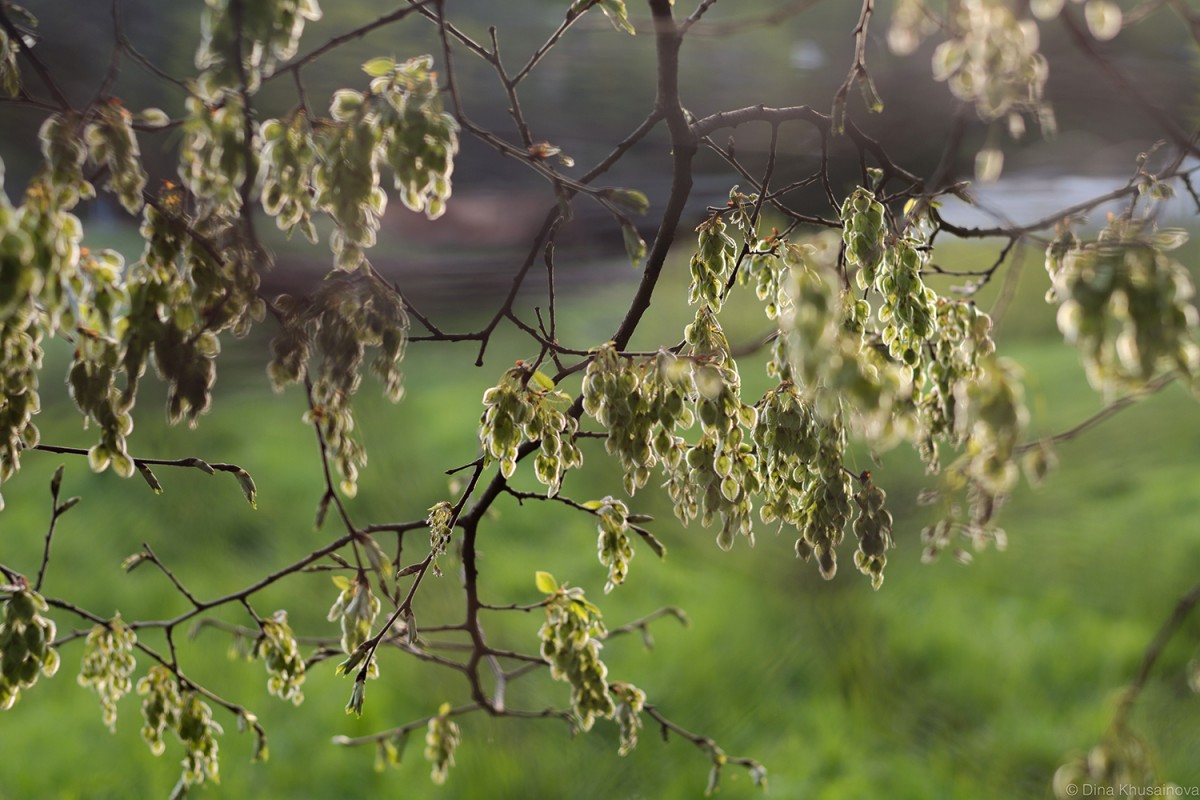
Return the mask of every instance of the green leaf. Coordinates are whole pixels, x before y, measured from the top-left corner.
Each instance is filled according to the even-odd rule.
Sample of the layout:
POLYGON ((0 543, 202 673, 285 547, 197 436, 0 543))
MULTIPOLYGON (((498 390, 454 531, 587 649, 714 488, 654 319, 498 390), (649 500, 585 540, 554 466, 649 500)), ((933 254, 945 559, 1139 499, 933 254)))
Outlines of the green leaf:
POLYGON ((627 219, 622 219, 621 224, 625 247, 632 264, 636 268, 640 268, 642 260, 646 257, 646 243, 641 237, 636 228, 627 219))
POLYGON ((351 699, 347 704, 345 709, 347 714, 354 713, 358 718, 362 716, 365 697, 365 681, 356 681, 353 688, 351 699))
POLYGON ((405 608, 404 618, 407 644, 415 647, 418 643, 418 629, 415 619, 415 615, 411 608, 405 608))
POLYGON ((349 578, 343 575, 335 575, 330 578, 337 588, 343 591, 349 590, 351 586, 351 582, 349 578))
POLYGON ((602 194, 615 204, 635 214, 642 215, 649 210, 649 201, 646 195, 639 191, 621 188, 603 190, 602 194))
POLYGON ((535 576, 535 581, 537 589, 544 594, 555 594, 558 590, 558 585, 555 579, 550 573, 543 571, 538 571, 535 576))
POLYGON ((378 57, 365 62, 362 66, 362 70, 371 77, 382 77, 393 73, 396 65, 394 59, 386 57, 378 57))
POLYGON ((363 546, 372 570, 378 574, 381 580, 385 580, 389 577, 393 570, 391 562, 378 543, 371 536, 363 536, 359 541, 363 546))
POLYGON ((598 4, 604 13, 618 30, 622 30, 632 35, 636 35, 636 31, 630 22, 628 18, 626 7, 624 0, 599 0, 598 4))
POLYGON ((535 371, 531 376, 530 380, 544 390, 552 390, 555 388, 555 384, 553 380, 540 371, 535 371))
POLYGON ((350 656, 344 661, 337 665, 335 672, 339 675, 347 675, 357 667, 365 659, 372 648, 371 642, 367 641, 358 646, 350 656))

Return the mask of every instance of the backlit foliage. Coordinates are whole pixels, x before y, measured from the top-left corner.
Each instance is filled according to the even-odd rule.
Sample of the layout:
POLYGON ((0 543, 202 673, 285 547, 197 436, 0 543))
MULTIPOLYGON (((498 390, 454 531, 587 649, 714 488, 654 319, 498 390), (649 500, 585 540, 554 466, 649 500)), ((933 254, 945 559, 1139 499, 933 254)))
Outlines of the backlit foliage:
POLYGON ((262 623, 262 633, 256 648, 256 655, 262 658, 269 675, 267 688, 271 694, 300 706, 304 698, 301 687, 304 682, 306 666, 287 618, 286 611, 280 611, 262 623))
POLYGON ((10 593, 4 604, 3 620, 0 624, 0 709, 10 709, 24 691, 32 688, 41 676, 53 677, 60 666, 60 656, 53 646, 56 630, 55 622, 42 614, 49 609, 47 603, 38 593, 24 586, 5 587, 10 593))
POLYGON ((571 684, 571 708, 583 731, 590 730, 596 718, 611 718, 616 710, 606 677, 609 669, 598 657, 607 633, 599 608, 587 600, 582 589, 575 587, 558 586, 549 574, 540 571, 537 576, 537 589, 549 595, 545 608, 545 620, 539 631, 542 657, 549 663, 552 678, 571 684))
POLYGON ((77 679, 80 685, 91 688, 99 695, 104 723, 114 732, 117 720, 117 702, 134 688, 131 678, 136 666, 136 660, 132 652, 137 636, 118 615, 109 624, 97 624, 88 635, 81 669, 77 679))
MULTIPOLYGON (((1169 129, 1173 154, 1161 164, 1142 153, 1134 180, 1104 197, 1025 227, 961 228, 942 215, 944 195, 971 200, 966 184, 952 182, 962 137, 953 140, 934 179, 911 174, 856 124, 843 90, 829 116, 809 106, 736 108, 699 119, 681 105, 677 49, 715 3, 677 10, 671 0, 562 2, 563 22, 523 68, 448 20, 451 2, 412 3, 300 55, 305 26, 322 18, 316 0, 206 0, 192 75, 178 81, 148 65, 184 95, 171 110, 131 108, 110 93, 123 61, 146 61, 114 27, 113 67, 84 106, 65 95, 35 48, 34 19, 13 3, 0 1, 0 89, 41 115, 33 173, 19 198, 0 193, 0 483, 12 480, 32 450, 85 456, 92 471, 141 476, 161 493, 154 468, 179 467, 231 474, 253 508, 259 489, 241 465, 133 455, 138 394, 150 366, 164 385, 167 420, 196 426, 213 404, 221 348, 265 324, 273 335, 267 373, 276 391, 302 391, 323 484, 315 528, 336 517, 342 528, 312 552, 215 601, 200 600, 148 545, 124 564, 158 569, 189 606, 174 618, 126 622, 41 592, 56 521, 78 498, 59 503, 61 468, 51 484, 54 505, 36 580, 0 563, 0 709, 58 670, 60 648, 84 638, 79 683, 98 693, 104 725, 115 728, 118 703, 133 687, 141 698, 142 736, 157 756, 171 731, 185 754, 175 796, 218 777, 219 715, 254 730, 256 756, 266 758, 266 732, 250 710, 191 680, 175 647, 175 629, 191 620, 227 631, 265 666, 268 693, 299 706, 308 672, 326 667, 354 678, 346 711, 363 716, 367 683, 388 659, 408 656, 462 676, 468 698, 412 723, 338 744, 375 744, 381 766, 397 764, 405 736, 422 729, 433 782, 446 781, 470 714, 560 718, 582 732, 611 720, 624 756, 636 747, 645 718, 695 745, 710 761, 709 792, 731 763, 765 787, 766 768, 676 724, 634 684, 610 679, 600 652, 609 639, 683 612, 669 608, 612 630, 585 591, 534 568, 536 592, 493 605, 480 598, 481 548, 498 498, 561 504, 595 524, 597 559, 590 567, 609 593, 629 582, 636 537, 662 559, 667 551, 637 507, 648 491, 664 489, 679 523, 712 527, 721 550, 773 529, 827 581, 853 543, 853 564, 878 591, 898 536, 885 489, 863 465, 904 444, 914 449, 937 485, 921 496, 937 513, 921 533, 921 558, 1004 545, 997 514, 1021 478, 1040 484, 1057 460, 1053 445, 1173 379, 1195 388, 1200 352, 1189 268, 1173 256, 1187 235, 1156 224, 1160 205, 1181 186, 1192 196, 1194 136, 1169 129), (383 277, 370 260, 389 212, 444 217, 463 135, 549 181, 548 216, 490 323, 466 333, 437 325, 406 299, 402 278, 383 277), (512 323, 529 350, 483 393, 480 421, 462 426, 475 460, 450 466, 450 499, 419 498, 398 486, 395 504, 419 510, 410 522, 356 523, 352 503, 368 451, 352 405, 367 370, 393 403, 404 396, 403 358, 409 342, 475 343, 481 367, 494 330, 512 323), (560 144, 537 138, 517 98, 521 85, 578 20, 598 8, 617 30, 635 34, 647 9, 655 24, 631 46, 655 47, 658 95, 642 126, 586 174, 560 144), (1060 331, 1080 353, 1088 379, 1113 405, 1075 430, 1034 440, 1019 366, 997 353, 992 316, 975 301, 1016 246, 1043 247, 1060 331), (565 344, 555 323, 555 239, 584 201, 600 207, 642 277, 613 336, 565 344), (310 97, 303 75, 328 52, 390 24, 433 25, 428 54, 370 57, 353 86, 310 97), (333 253, 332 269, 314 289, 267 298, 261 278, 273 263, 261 218, 333 253), (69 343, 65 382, 89 434, 87 449, 44 444, 37 423, 48 360, 44 349, 54 339, 69 343), (295 633, 284 609, 263 620, 250 602, 279 581, 330 569, 337 593, 323 626, 295 633), (690 322, 644 351, 631 348, 675 242, 683 242, 690 322), (455 64, 460 56, 496 71, 516 133, 489 131, 466 114, 455 64), (673 169, 668 197, 600 184, 606 171, 649 136, 673 169), (83 211, 101 193, 138 225, 140 254, 92 247, 83 211), (732 167, 728 196, 692 216, 694 157, 703 146, 732 167), (1009 240, 991 269, 958 271, 935 260, 947 236, 1009 240), (616 461, 625 496, 576 501, 569 478, 585 456, 616 461), (510 709, 505 686, 540 668, 568 687, 556 705, 510 709), (420 590, 452 561, 463 617, 434 620, 420 590), (820 148, 818 171, 781 187, 780 167, 800 126, 820 148), (713 137, 754 122, 771 128, 763 166, 713 137), (484 635, 488 612, 542 613, 515 645, 484 635), (742 342, 724 315, 734 301, 758 306, 765 336, 742 342), (177 152, 174 173, 151 181, 142 158, 151 145, 177 152), (546 265, 546 301, 522 307, 533 265, 546 265), (1096 233, 1079 216, 1115 199, 1127 204, 1096 233), (84 628, 61 637, 52 613, 82 619, 84 628), (242 626, 211 616, 220 607, 245 614, 242 626), (840 147, 854 150, 852 175, 835 163, 840 147), (944 274, 974 279, 946 289, 944 274)), ((1166 4, 1081 0, 895 0, 886 40, 901 55, 931 40, 932 79, 945 84, 983 135, 973 166, 982 183, 1000 177, 1005 137, 1055 129, 1041 30, 1061 22, 1111 72, 1096 46, 1166 4)), ((1149 751, 1125 724, 1129 700, 1106 740, 1058 770, 1053 789, 1062 797, 1081 785, 1156 784, 1149 751)), ((855 63, 843 89, 861 86, 868 112, 883 108, 868 67, 873 0, 864 0, 855 34, 855 63)))

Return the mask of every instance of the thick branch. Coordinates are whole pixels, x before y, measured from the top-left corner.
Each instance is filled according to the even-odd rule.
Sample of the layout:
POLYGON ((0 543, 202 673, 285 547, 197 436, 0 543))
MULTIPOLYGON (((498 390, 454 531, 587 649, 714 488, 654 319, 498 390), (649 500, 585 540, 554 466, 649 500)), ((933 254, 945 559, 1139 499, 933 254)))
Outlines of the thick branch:
POLYGON ((672 153, 672 184, 664 213, 648 256, 642 279, 626 314, 612 339, 618 349, 625 349, 649 306, 693 185, 692 166, 698 147, 698 136, 689 124, 679 96, 679 50, 683 37, 674 24, 670 0, 649 0, 655 22, 658 76, 656 110, 663 115, 669 128, 672 153))

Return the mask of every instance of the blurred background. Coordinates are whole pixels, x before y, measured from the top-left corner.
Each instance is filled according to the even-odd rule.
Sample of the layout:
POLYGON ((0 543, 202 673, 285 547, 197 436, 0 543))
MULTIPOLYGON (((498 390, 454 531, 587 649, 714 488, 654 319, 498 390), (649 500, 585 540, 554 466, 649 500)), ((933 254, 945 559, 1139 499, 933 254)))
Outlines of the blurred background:
MULTIPOLYGON (((1200 415, 1184 389, 1174 386, 1059 450, 1061 468, 1041 491, 1019 490, 1002 513, 1008 550, 921 565, 919 532, 930 516, 913 498, 933 481, 908 451, 855 457, 888 492, 898 542, 879 593, 851 568, 849 542, 838 579, 828 583, 792 555, 793 534, 759 530, 757 547, 720 553, 711 530, 678 527, 663 493, 648 488, 629 502, 670 550, 663 563, 641 546, 626 584, 605 597, 591 520, 547 504, 500 501, 483 534, 484 598, 493 603, 536 603, 535 570, 586 588, 613 628, 668 604, 685 609, 693 624, 656 623, 652 650, 636 636, 613 638, 603 650, 612 678, 634 682, 672 719, 766 765, 775 798, 1046 798, 1056 765, 1102 738, 1122 686, 1135 672, 1147 643, 1195 578, 1200 549, 1195 471, 1200 415)), ((147 380, 130 452, 145 457, 199 457, 242 464, 259 484, 259 510, 250 510, 230 476, 160 470, 164 495, 68 459, 63 492, 84 498, 59 524, 45 592, 126 619, 160 618, 187 608, 162 575, 144 567, 126 576, 119 563, 147 542, 200 598, 236 590, 328 541, 311 523, 324 484, 300 392, 273 395, 264 374, 271 324, 244 340, 226 342, 213 410, 195 431, 165 426, 159 387, 147 380)), ((266 695, 263 665, 229 657, 230 636, 210 628, 178 646, 188 674, 258 713, 271 737, 271 761, 250 766, 253 739, 222 714, 222 784, 197 790, 198 796, 363 797, 384 793, 451 798, 693 798, 703 792, 708 763, 692 745, 647 726, 637 751, 621 760, 613 725, 570 739, 560 722, 465 718, 457 763, 444 787, 431 785, 420 733, 411 736, 399 769, 376 773, 371 749, 340 750, 329 739, 388 729, 467 697, 456 677, 387 654, 360 720, 342 713, 351 688, 327 662, 311 671, 300 710, 266 695)), ((447 217, 429 224, 393 202, 371 259, 446 330, 475 330, 491 317, 554 193, 526 169, 464 136, 447 217)), ((527 339, 501 332, 477 369, 475 345, 412 345, 405 362, 407 397, 395 407, 367 380, 355 403, 371 459, 350 510, 357 523, 413 519, 452 494, 443 471, 475 459, 481 395, 515 359, 532 357, 527 339)), ((684 48, 684 102, 696 116, 749 104, 828 106, 849 65, 857 2, 716 4, 684 48)), ((1 718, 0 799, 165 797, 180 771, 178 747, 155 759, 140 740, 138 699, 123 699, 116 735, 104 729, 94 694, 72 683, 83 648, 65 646, 60 676, 41 682, 1 718)), ((1091 72, 1052 23, 1042 31, 1060 136, 1006 144, 1006 175, 985 198, 1020 221, 1121 185, 1156 136, 1154 125, 1091 72)), ((579 23, 523 86, 522 104, 537 137, 559 146, 585 170, 642 120, 653 104, 653 37, 637 2, 630 6, 638 37, 624 36, 595 11, 579 23)), ((979 299, 986 309, 1005 297, 997 335, 1001 352, 1024 365, 1035 434, 1060 432, 1103 407, 1055 327, 1039 251, 1030 246, 979 299)), ((612 335, 636 281, 612 219, 582 200, 558 247, 560 340, 586 348, 612 335)), ((882 45, 891 3, 882 3, 867 57, 887 108, 868 118, 853 100, 854 119, 887 142, 891 157, 921 175, 932 172, 952 122, 949 92, 929 78, 929 47, 900 60, 882 45)), ((1186 671, 1200 641, 1199 618, 1189 620, 1166 652, 1134 716, 1167 781, 1200 787, 1200 702, 1187 688, 1186 671)), ((40 21, 38 51, 78 104, 88 101, 110 58, 108 3, 44 0, 27 4, 40 21)), ((1195 120, 1195 46, 1184 30, 1160 14, 1110 43, 1111 55, 1185 124, 1195 120)), ((49 512, 45 487, 62 457, 32 451, 5 490, 0 560, 31 575, 37 570, 49 512)), ((485 41, 493 24, 510 70, 520 65, 561 21, 567 0, 447 3, 462 30, 485 41)), ((126 34, 144 54, 174 77, 191 77, 201 3, 124 0, 126 34)), ((366 84, 358 66, 370 57, 439 53, 432 25, 413 18, 334 51, 305 76, 313 105, 337 88, 366 84)), ((262 615, 286 607, 300 636, 334 633, 324 614, 338 593, 326 575, 314 573, 273 588, 254 604, 262 615)), ((62 383, 70 352, 49 344, 40 425, 44 443, 91 445, 62 383)), ((686 305, 687 241, 682 241, 634 348, 674 342, 691 315, 686 305)), ((36 134, 42 111, 0 105, 0 148, 12 197, 37 165, 36 134)), ((494 72, 461 53, 456 63, 467 113, 478 123, 510 137, 511 121, 494 72)), ((663 201, 669 180, 665 139, 651 137, 605 180, 663 201)), ((269 291, 303 291, 332 265, 328 251, 278 239, 269 291)), ((81 211, 90 247, 114 246, 132 260, 141 252, 135 226, 103 198, 81 211)), ((182 92, 127 62, 114 90, 127 106, 182 114, 182 92)), ((586 469, 567 476, 563 493, 580 500, 622 495, 619 472, 593 440, 585 443, 586 469)), ((390 9, 378 3, 343 0, 308 29, 301 53, 390 9)), ((446 576, 423 587, 416 611, 423 624, 457 619, 457 562, 448 558, 446 576)), ((713 156, 702 160, 691 216, 723 202, 736 178, 713 156)), ((938 262, 961 271, 988 267, 1000 245, 939 240, 938 262)), ((540 617, 496 613, 492 643, 533 650, 540 617)), ((513 687, 510 706, 566 705, 567 688, 539 675, 513 687)), ((723 316, 731 342, 749 341, 767 330, 760 308, 743 297, 723 316)), ((783 174, 806 175, 817 164, 819 143, 793 125, 783 174)), ((146 165, 156 179, 172 177, 174 137, 142 138, 146 165)), ((724 770, 721 797, 757 797, 745 773, 724 770)), ((762 163, 760 131, 738 131, 737 150, 750 166, 762 163)), ((761 360, 740 362, 747 397, 768 387, 761 360)), ((293 90, 274 86, 263 94, 263 115, 287 113, 293 90)), ((988 128, 975 122, 958 173, 965 179, 988 128)), ((859 168, 846 152, 833 165, 849 188, 859 168)), ((1189 244, 1178 257, 1193 266, 1200 249, 1189 244)))

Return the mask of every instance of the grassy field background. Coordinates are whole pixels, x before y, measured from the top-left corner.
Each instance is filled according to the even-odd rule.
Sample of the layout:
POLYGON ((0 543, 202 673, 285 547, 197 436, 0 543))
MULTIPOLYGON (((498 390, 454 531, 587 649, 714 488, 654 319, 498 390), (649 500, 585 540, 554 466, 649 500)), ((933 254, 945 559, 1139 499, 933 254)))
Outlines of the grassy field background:
MULTIPOLYGON (((1173 386, 1059 450, 1060 468, 1041 491, 1020 489, 1002 513, 1010 547, 977 554, 973 563, 920 563, 919 532, 930 516, 912 500, 931 480, 908 451, 889 452, 873 474, 888 493, 898 542, 879 593, 853 569, 848 541, 837 580, 826 582, 792 554, 793 534, 760 530, 757 547, 718 551, 713 530, 679 528, 661 491, 643 491, 631 503, 670 550, 664 563, 640 546, 627 584, 606 597, 590 519, 556 505, 501 500, 482 533, 483 590, 489 603, 537 602, 536 569, 586 588, 612 628, 667 604, 684 608, 693 624, 657 623, 649 652, 636 636, 613 638, 603 650, 612 678, 632 681, 679 725, 715 738, 728 753, 756 757, 770 769, 770 796, 786 798, 1046 798, 1055 766, 1103 736, 1121 686, 1134 674, 1146 644, 1194 579, 1200 556, 1196 478, 1200 407, 1181 387, 1173 386)), ((126 619, 160 618, 187 608, 162 575, 147 566, 125 575, 119 563, 147 542, 200 598, 233 591, 320 546, 335 530, 313 531, 312 514, 322 488, 314 436, 301 422, 301 393, 271 394, 264 374, 269 324, 261 335, 226 347, 213 411, 196 431, 167 427, 149 380, 131 450, 135 455, 232 461, 250 470, 259 487, 258 511, 249 509, 232 478, 189 470, 158 470, 165 493, 155 497, 140 480, 90 474, 83 460, 28 452, 19 476, 4 486, 0 561, 36 575, 49 511, 48 480, 57 465, 67 464, 63 492, 83 502, 60 521, 44 592, 126 619)), ((228 658, 229 636, 207 629, 179 646, 189 675, 258 713, 270 733, 271 760, 251 766, 252 738, 223 713, 221 784, 196 791, 200 797, 640 798, 694 798, 703 791, 708 761, 694 746, 648 727, 633 755, 618 758, 616 728, 606 723, 572 740, 560 722, 462 718, 463 741, 446 785, 431 785, 420 733, 411 737, 399 769, 376 773, 371 749, 337 749, 329 739, 386 729, 467 698, 455 677, 388 653, 359 720, 343 714, 351 685, 326 662, 310 672, 301 709, 267 696, 262 664, 228 658)), ((442 471, 474 459, 481 394, 515 358, 532 356, 519 340, 500 337, 489 349, 485 368, 472 368, 473 345, 413 345, 405 363, 408 397, 389 406, 368 381, 356 402, 371 461, 349 508, 358 523, 416 518, 450 494, 442 471)), ((38 684, 1 718, 0 799, 165 797, 176 780, 181 751, 170 738, 166 755, 155 759, 141 741, 138 699, 124 698, 115 735, 104 729, 95 695, 74 683, 83 648, 79 642, 63 647, 61 673, 38 684)), ((1032 252, 1000 330, 1001 352, 1024 365, 1036 434, 1061 431, 1102 407, 1054 330, 1039 254, 1032 252)), ((1134 716, 1138 729, 1156 749, 1163 779, 1200 787, 1200 700, 1189 693, 1184 672, 1200 638, 1200 618, 1190 620, 1166 652, 1134 716)), ((299 635, 330 635, 324 615, 337 594, 326 573, 287 580, 254 602, 260 615, 286 607, 299 635)), ((562 302, 559 311, 567 343, 596 343, 616 326, 633 274, 562 302)), ((60 383, 67 355, 55 353, 46 375, 40 424, 45 443, 85 446, 91 442, 60 383)), ((681 263, 656 297, 641 344, 673 341, 687 318, 681 263)), ((564 493, 581 501, 621 493, 619 475, 597 442, 588 442, 585 471, 567 476, 564 493)), ((444 577, 423 590, 415 610, 423 625, 456 620, 457 563, 451 557, 444 577)), ((500 614, 492 642, 532 651, 540 615, 500 614)), ((511 705, 566 705, 567 688, 538 675, 512 688, 511 705)), ((766 322, 746 304, 735 304, 728 327, 733 341, 765 332, 766 322)), ((944 266, 966 268, 988 263, 991 251, 951 245, 938 250, 944 266)), ((732 767, 724 772, 720 797, 757 797, 745 774, 732 767)), ((759 363, 741 363, 747 392, 767 386, 759 363)), ((54 613, 61 632, 76 624, 67 614, 54 613)), ((218 617, 243 623, 231 609, 218 617)))

